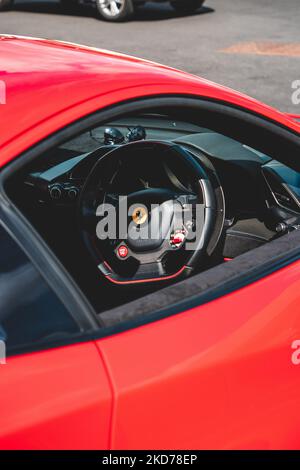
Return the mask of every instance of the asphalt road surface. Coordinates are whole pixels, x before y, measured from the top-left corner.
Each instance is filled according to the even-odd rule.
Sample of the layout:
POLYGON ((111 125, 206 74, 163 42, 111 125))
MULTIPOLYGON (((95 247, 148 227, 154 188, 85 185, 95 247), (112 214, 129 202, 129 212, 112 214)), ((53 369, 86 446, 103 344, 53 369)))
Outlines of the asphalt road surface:
POLYGON ((148 4, 140 8, 134 20, 127 23, 111 24, 97 19, 96 9, 92 6, 80 6, 78 10, 70 14, 64 13, 58 2, 41 0, 30 1, 16 0, 13 10, 0 13, 0 33, 7 33, 52 38, 85 44, 138 56, 180 68, 241 91, 282 110, 300 114, 300 106, 292 103, 292 82, 300 78, 300 0, 206 0, 205 6, 192 16, 180 16, 174 13, 168 4, 148 4))

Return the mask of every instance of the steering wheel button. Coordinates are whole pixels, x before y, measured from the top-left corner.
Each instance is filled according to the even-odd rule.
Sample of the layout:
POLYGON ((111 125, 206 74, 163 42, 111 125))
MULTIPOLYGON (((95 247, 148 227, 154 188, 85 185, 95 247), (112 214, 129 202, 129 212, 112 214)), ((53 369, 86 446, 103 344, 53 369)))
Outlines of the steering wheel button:
POLYGON ((125 259, 128 255, 128 247, 127 249, 126 245, 120 245, 117 250, 118 257, 122 259, 125 259))
POLYGON ((172 247, 173 248, 177 248, 181 247, 185 240, 185 234, 182 232, 177 232, 172 235, 171 234, 170 244, 172 247))

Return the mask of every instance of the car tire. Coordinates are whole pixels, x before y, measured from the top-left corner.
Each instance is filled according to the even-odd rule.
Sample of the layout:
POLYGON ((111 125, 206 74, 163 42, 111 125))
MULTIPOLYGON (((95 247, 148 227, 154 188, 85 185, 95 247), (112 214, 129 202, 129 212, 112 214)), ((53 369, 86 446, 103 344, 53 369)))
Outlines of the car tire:
POLYGON ((205 0, 191 0, 177 1, 175 0, 170 2, 172 7, 178 12, 181 13, 185 14, 192 13, 198 9, 204 4, 205 0))
POLYGON ((13 4, 13 0, 0 0, 0 11, 8 10, 13 4))
POLYGON ((119 22, 129 20, 133 16, 134 12, 134 6, 132 0, 96 0, 97 9, 99 14, 101 18, 107 21, 115 22, 119 22))

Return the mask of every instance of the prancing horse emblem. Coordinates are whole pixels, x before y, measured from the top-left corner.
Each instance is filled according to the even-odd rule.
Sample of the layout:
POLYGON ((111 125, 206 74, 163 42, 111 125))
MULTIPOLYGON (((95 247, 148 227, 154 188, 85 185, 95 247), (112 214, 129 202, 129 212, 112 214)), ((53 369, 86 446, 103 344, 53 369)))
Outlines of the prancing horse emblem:
POLYGON ((133 222, 137 225, 141 225, 145 223, 148 217, 148 215, 147 210, 143 207, 136 207, 132 214, 132 218, 133 222))

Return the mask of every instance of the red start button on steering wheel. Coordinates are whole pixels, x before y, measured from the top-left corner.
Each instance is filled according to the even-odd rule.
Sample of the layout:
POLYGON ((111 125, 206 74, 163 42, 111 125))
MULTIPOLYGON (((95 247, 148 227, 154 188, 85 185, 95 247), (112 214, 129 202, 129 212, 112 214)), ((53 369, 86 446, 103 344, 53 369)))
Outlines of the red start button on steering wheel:
POLYGON ((185 242, 186 236, 185 232, 182 229, 181 231, 177 231, 171 235, 170 240, 170 244, 172 248, 180 248, 183 244, 185 242))
POLYGON ((117 255, 118 253, 119 258, 124 259, 128 256, 128 249, 126 245, 120 245, 117 250, 117 255))

